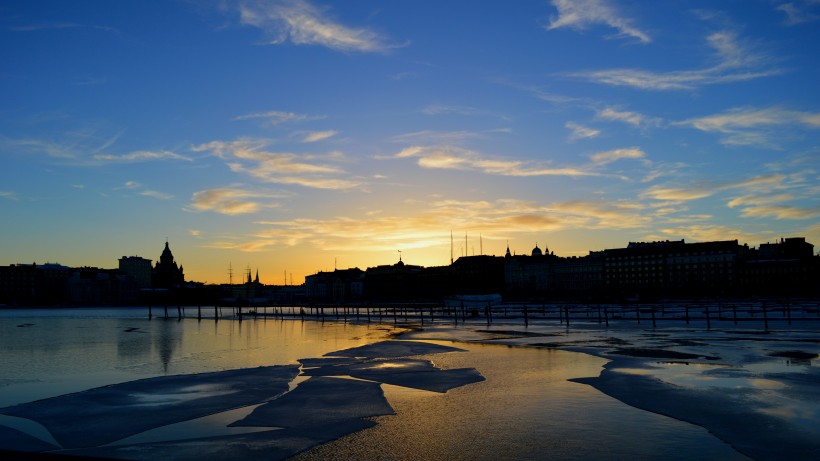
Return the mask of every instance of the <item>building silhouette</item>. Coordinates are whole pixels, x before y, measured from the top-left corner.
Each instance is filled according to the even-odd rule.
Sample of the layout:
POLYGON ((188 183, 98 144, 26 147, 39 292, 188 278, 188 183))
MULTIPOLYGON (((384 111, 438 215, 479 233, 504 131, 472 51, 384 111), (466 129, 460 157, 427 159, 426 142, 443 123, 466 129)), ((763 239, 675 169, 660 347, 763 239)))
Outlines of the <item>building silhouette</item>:
POLYGON ((170 249, 168 241, 166 241, 165 246, 158 261, 155 265, 152 272, 152 287, 155 288, 167 289, 176 288, 183 286, 185 282, 183 269, 182 265, 178 266, 170 249))
POLYGON ((152 276, 153 272, 151 262, 151 260, 137 256, 124 256, 119 259, 119 271, 122 273, 133 277, 137 285, 140 289, 149 288, 152 286, 152 276))

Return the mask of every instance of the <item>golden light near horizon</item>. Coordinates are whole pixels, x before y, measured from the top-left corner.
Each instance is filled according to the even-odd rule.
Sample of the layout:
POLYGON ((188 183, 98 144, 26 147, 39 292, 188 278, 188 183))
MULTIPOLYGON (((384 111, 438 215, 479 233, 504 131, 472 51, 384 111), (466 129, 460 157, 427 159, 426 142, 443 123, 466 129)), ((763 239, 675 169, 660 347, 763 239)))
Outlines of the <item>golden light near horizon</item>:
POLYGON ((264 283, 298 282, 319 270, 394 264, 400 253, 408 264, 445 266, 453 255, 502 254, 507 244, 520 255, 539 245, 567 257, 637 241, 683 239, 688 242, 733 239, 754 245, 793 235, 820 243, 820 146, 820 69, 815 58, 820 8, 815 2, 720 4, 696 0, 684 10, 669 4, 646 5, 629 0, 480 2, 466 14, 461 3, 426 5, 408 1, 335 4, 311 0, 224 1, 217 7, 190 4, 116 5, 93 0, 69 8, 59 2, 7 1, 2 40, 15 45, 0 49, 5 111, 0 110, 0 203, 3 264, 55 261, 74 266, 113 267, 124 253, 156 259, 166 237, 191 280, 225 283, 229 266, 258 268, 264 283))

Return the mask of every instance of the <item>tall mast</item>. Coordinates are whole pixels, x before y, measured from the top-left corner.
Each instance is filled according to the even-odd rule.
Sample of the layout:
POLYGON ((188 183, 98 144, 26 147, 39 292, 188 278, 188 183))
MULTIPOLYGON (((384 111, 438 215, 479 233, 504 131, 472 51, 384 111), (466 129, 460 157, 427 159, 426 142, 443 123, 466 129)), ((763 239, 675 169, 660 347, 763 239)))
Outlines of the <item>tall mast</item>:
POLYGON ((451 229, 451 246, 450 250, 451 256, 451 266, 453 263, 453 234, 451 229))

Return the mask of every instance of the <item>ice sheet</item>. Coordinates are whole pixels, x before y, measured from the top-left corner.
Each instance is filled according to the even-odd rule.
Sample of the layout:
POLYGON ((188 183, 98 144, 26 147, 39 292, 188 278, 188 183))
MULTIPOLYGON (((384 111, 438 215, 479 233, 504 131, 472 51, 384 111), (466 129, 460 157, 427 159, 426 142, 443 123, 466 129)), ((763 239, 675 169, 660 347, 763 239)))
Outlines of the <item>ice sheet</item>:
POLYGON ((0 409, 0 413, 35 420, 47 428, 58 442, 65 448, 91 447, 108 443, 150 429, 268 400, 288 390, 288 384, 298 373, 298 366, 290 365, 233 370, 220 372, 159 377, 108 386, 0 409))

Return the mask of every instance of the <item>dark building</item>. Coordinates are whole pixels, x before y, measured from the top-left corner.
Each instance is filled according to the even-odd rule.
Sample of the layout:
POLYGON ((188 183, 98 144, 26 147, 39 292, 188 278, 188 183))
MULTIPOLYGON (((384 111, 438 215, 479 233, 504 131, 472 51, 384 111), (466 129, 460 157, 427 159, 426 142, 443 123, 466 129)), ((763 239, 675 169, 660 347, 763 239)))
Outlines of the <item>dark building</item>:
POLYGON ((166 241, 164 249, 152 272, 152 288, 162 288, 167 289, 180 287, 185 284, 183 269, 182 265, 178 266, 169 247, 169 243, 166 241))
POLYGON ((605 293, 615 296, 654 298, 661 296, 710 296, 731 294, 737 291, 738 262, 743 250, 736 240, 686 244, 683 239, 679 241, 632 242, 625 248, 604 250, 603 278, 605 293))
POLYGON ((603 285, 603 276, 604 256, 603 252, 590 252, 589 255, 581 257, 557 258, 553 261, 551 278, 553 290, 558 296, 574 298, 595 298, 600 296, 603 285))
POLYGON ((364 299, 371 301, 397 302, 413 300, 418 300, 421 296, 420 292, 419 277, 423 270, 421 266, 405 264, 401 259, 395 265, 385 265, 368 268, 365 272, 364 299))
POLYGON ((0 304, 23 305, 55 305, 64 303, 66 295, 66 281, 71 275, 71 268, 59 264, 49 263, 39 265, 35 264, 19 264, 7 266, 0 266, 0 304))
POLYGON ((123 305, 134 304, 138 302, 139 287, 136 281, 132 276, 126 275, 115 269, 102 269, 90 267, 84 267, 71 270, 71 276, 66 283, 68 302, 75 305, 97 306, 110 305, 123 305))
POLYGON ((507 298, 520 299, 530 299, 543 298, 552 288, 551 274, 553 265, 558 258, 549 252, 548 247, 543 251, 536 245, 529 255, 512 255, 508 246, 503 260, 504 268, 504 293, 507 298))
POLYGON ((320 272, 306 277, 304 291, 306 297, 312 302, 329 303, 359 302, 363 299, 364 281, 364 271, 358 268, 353 269, 335 270, 332 272, 320 272))
POLYGON ((780 239, 780 242, 761 244, 758 249, 749 250, 748 254, 739 270, 739 282, 743 292, 750 295, 756 295, 803 296, 820 294, 820 257, 813 255, 814 246, 801 237, 780 239))
POLYGON ((457 259, 450 267, 450 280, 448 294, 449 295, 501 294, 504 290, 505 258, 486 255, 477 255, 475 256, 464 256, 457 259))
POLYGON ((150 288, 152 283, 152 276, 153 272, 150 258, 149 260, 138 256, 124 256, 119 259, 119 268, 120 272, 133 277, 136 283, 139 288, 150 288))

